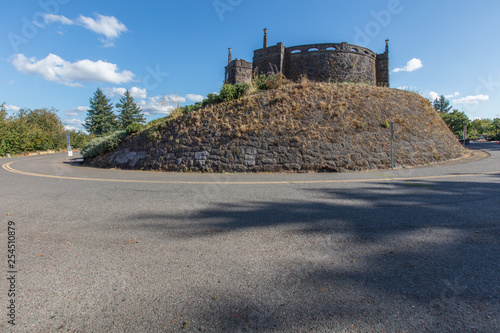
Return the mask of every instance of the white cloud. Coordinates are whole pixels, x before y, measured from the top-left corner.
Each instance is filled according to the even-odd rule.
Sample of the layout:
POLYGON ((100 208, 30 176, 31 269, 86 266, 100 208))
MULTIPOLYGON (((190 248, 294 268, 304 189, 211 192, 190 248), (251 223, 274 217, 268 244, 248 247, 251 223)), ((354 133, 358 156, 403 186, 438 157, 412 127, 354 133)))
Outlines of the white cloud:
POLYGON ((48 13, 44 15, 45 23, 49 24, 52 23, 57 22, 66 25, 72 25, 76 23, 73 20, 69 19, 64 16, 60 15, 48 14, 48 13))
POLYGON ((179 96, 175 94, 171 95, 163 96, 164 101, 168 103, 175 104, 180 103, 184 103, 186 102, 186 98, 179 96))
POLYGON ((119 97, 124 95, 126 91, 126 88, 121 88, 114 87, 110 88, 105 88, 104 91, 107 97, 110 98, 119 97))
POLYGON ((195 94, 188 94, 184 97, 188 100, 192 102, 202 102, 205 98, 204 96, 195 94))
POLYGON ((65 130, 70 131, 80 131, 84 128, 82 127, 71 126, 65 125, 64 128, 65 130))
POLYGON ((17 106, 13 105, 5 105, 5 109, 8 111, 15 112, 19 111, 21 108, 17 106))
POLYGON ((433 91, 432 90, 429 94, 429 96, 430 100, 435 101, 435 100, 440 98, 440 95, 437 93, 433 91))
POLYGON ((162 102, 162 96, 154 96, 156 97, 151 97, 147 99, 137 102, 138 106, 142 109, 145 115, 161 114, 162 115, 169 115, 174 108, 173 106, 168 105, 164 105, 162 102))
POLYGON ((419 69, 423 67, 423 64, 421 60, 416 58, 414 58, 407 62, 406 66, 405 66, 401 68, 397 68, 393 70, 394 73, 401 72, 401 71, 412 72, 419 69))
POLYGON ((449 99, 452 98, 460 96, 460 93, 458 92, 453 93, 455 94, 445 95, 445 98, 449 99))
POLYGON ((100 39, 104 44, 105 47, 114 46, 113 40, 119 37, 121 33, 128 31, 127 27, 114 16, 105 16, 97 13, 95 19, 81 15, 76 19, 73 20, 61 15, 45 14, 44 17, 46 24, 55 23, 60 23, 66 25, 78 25, 106 37, 105 39, 100 39))
POLYGON ((97 19, 94 19, 80 15, 77 22, 86 28, 96 33, 101 34, 105 36, 109 39, 113 39, 119 37, 122 32, 126 32, 127 30, 126 26, 117 19, 116 17, 97 14, 97 19))
POLYGON ((84 121, 79 119, 67 119, 63 121, 63 122, 65 126, 65 129, 70 130, 81 131, 85 130, 84 129, 83 125, 84 121))
POLYGON ((460 104, 476 104, 480 102, 487 101, 489 100, 489 96, 480 94, 481 95, 470 96, 464 97, 459 99, 453 100, 453 103, 460 104))
MULTIPOLYGON (((106 95, 111 98, 116 97, 120 97, 124 95, 127 89, 122 87, 118 88, 119 87, 115 87, 111 88, 106 88, 105 91, 106 95)), ((143 88, 143 89, 137 87, 133 87, 128 90, 133 98, 143 99, 147 98, 147 89, 143 88)))
MULTIPOLYGON (((441 94, 439 94, 433 91, 432 90, 429 94, 429 97, 433 102, 435 99, 439 99, 441 96, 441 94)), ((460 93, 458 92, 456 92, 452 94, 445 95, 443 96, 447 99, 449 99, 460 96, 460 93)))
POLYGON ((147 98, 147 90, 148 89, 144 88, 133 87, 129 90, 132 97, 140 99, 144 99, 147 98))
POLYGON ((81 113, 87 112, 89 108, 90 107, 84 106, 79 106, 75 108, 74 109, 66 110, 65 109, 64 114, 68 116, 75 117, 77 116, 81 113))
POLYGON ((120 84, 132 81, 134 74, 130 71, 126 70, 119 72, 117 65, 99 60, 95 62, 87 59, 78 61, 73 63, 69 62, 54 54, 50 54, 45 58, 38 61, 34 57, 29 59, 22 54, 17 54, 12 57, 12 63, 18 71, 28 74, 37 74, 42 76, 45 80, 67 85, 68 86, 77 87, 82 85, 77 82, 94 82, 120 84))
POLYGON ((81 125, 84 121, 80 119, 67 119, 63 121, 67 124, 74 125, 81 125))

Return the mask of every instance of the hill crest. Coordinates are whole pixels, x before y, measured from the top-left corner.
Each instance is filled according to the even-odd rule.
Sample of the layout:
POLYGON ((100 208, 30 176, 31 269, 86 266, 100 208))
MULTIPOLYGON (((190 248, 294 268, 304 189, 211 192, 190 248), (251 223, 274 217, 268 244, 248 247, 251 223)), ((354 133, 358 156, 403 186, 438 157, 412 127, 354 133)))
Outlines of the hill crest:
POLYGON ((244 97, 240 99, 206 107, 201 109, 158 124, 144 131, 126 138, 117 149, 85 161, 90 165, 129 169, 173 171, 253 172, 306 171, 340 171, 390 168, 390 131, 389 124, 392 120, 395 125, 394 157, 396 166, 415 166, 462 157, 464 149, 428 101, 416 93, 388 88, 358 85, 304 82, 288 83, 279 88, 244 97))

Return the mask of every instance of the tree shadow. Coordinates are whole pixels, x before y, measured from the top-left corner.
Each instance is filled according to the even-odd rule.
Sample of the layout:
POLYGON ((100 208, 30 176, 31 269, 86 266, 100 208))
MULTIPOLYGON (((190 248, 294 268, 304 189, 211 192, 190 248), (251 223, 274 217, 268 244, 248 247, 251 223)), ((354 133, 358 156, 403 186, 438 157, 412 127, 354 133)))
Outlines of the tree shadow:
MULTIPOLYGON (((282 245, 298 253, 285 255, 273 273, 280 277, 278 281, 262 283, 263 299, 257 299, 246 293, 225 297, 221 306, 213 308, 204 304, 190 309, 195 313, 204 313, 209 327, 220 327, 229 332, 245 329, 267 331, 277 329, 287 331, 310 329, 333 330, 344 329, 353 322, 360 331, 378 327, 388 331, 494 331, 499 328, 500 298, 500 265, 498 255, 500 251, 500 185, 493 182, 410 181, 406 182, 388 182, 343 189, 301 189, 307 199, 290 202, 247 202, 239 204, 215 204, 210 208, 197 209, 187 216, 175 214, 133 216, 139 223, 136 228, 152 230, 156 237, 190 241, 215 239, 222 234, 233 235, 254 231, 291 235, 296 244, 282 245)), ((255 250, 249 247, 247 256, 255 255, 255 250)), ((261 277, 262 281, 270 281, 265 277, 261 277)))

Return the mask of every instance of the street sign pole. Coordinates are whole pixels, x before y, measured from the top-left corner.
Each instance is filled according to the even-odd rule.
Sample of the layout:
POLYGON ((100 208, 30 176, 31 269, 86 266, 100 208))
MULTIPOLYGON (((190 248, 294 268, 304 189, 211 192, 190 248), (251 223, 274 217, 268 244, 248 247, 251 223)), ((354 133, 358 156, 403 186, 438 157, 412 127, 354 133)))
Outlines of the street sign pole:
POLYGON ((467 126, 464 126, 463 133, 463 144, 464 148, 466 146, 467 130, 467 126))
POLYGON ((71 149, 70 140, 70 133, 66 133, 67 142, 68 146, 68 156, 71 157, 73 156, 72 147, 71 149))
POLYGON ((391 168, 394 169, 394 123, 391 121, 390 125, 391 129, 391 168))

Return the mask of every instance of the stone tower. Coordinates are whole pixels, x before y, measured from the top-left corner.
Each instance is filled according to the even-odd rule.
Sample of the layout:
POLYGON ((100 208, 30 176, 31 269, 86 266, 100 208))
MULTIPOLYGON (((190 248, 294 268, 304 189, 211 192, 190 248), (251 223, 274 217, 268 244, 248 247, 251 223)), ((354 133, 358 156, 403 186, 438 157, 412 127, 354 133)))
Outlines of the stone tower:
POLYGON ((232 51, 230 47, 228 50, 228 64, 225 68, 225 77, 224 84, 233 84, 246 82, 250 82, 252 77, 252 63, 246 61, 242 59, 238 59, 232 60, 232 51))
POLYGON ((377 55, 376 60, 376 85, 379 86, 390 87, 390 83, 389 62, 389 39, 386 40, 385 52, 377 55))

